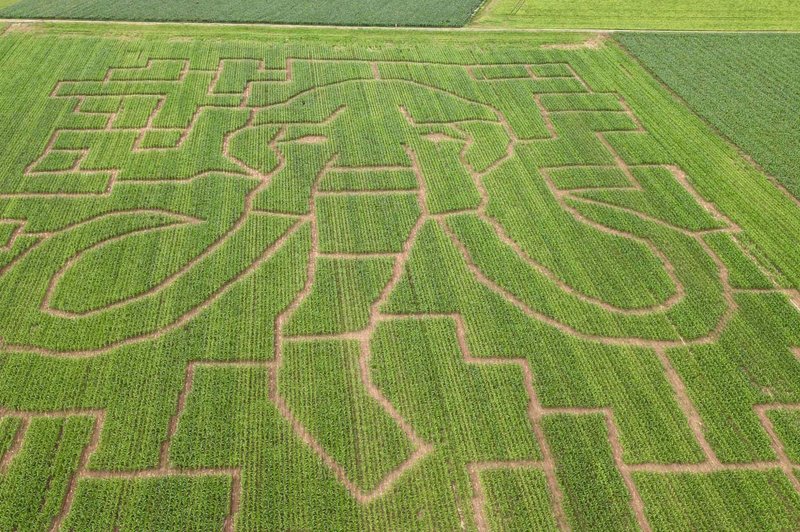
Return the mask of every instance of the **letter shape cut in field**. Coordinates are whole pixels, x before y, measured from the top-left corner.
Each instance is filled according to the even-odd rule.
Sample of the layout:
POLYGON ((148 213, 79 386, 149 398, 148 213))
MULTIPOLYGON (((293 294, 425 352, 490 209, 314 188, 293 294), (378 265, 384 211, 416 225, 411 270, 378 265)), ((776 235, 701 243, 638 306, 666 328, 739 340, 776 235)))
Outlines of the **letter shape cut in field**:
MULTIPOLYGON (((269 398, 297 436, 310 447, 356 500, 364 504, 384 495, 398 479, 441 444, 431 422, 411 424, 413 404, 389 384, 392 400, 372 381, 374 333, 388 320, 455 317, 464 365, 482 364, 467 352, 467 337, 484 335, 460 317, 476 293, 491 293, 550 331, 590 343, 663 350, 715 343, 736 309, 727 266, 708 244, 716 233, 738 234, 739 227, 699 195, 682 169, 668 161, 631 161, 629 143, 648 146, 651 138, 621 95, 594 91, 567 63, 486 66, 289 58, 284 69, 266 67, 263 61, 223 59, 216 70, 195 69, 189 59, 152 59, 141 64, 110 69, 103 79, 60 81, 50 96, 69 103, 40 155, 26 167, 18 191, 0 194, 10 213, 0 266, 0 348, 3 352, 86 359, 183 332, 291 250, 291 264, 270 274, 292 276, 294 289, 282 308, 264 310, 274 330, 269 353, 253 353, 217 364, 264 366, 269 398)), ((540 419, 545 411, 534 395, 530 365, 520 357, 508 360, 516 380, 508 396, 527 396, 535 437, 493 457, 493 444, 504 436, 487 431, 463 460, 476 484, 480 471, 513 464, 543 468, 550 491, 559 492, 540 419)), ((192 385, 196 362, 191 362, 159 458, 160 471, 170 473, 169 448, 192 385)), ((90 451, 96 451, 104 414, 86 411, 97 419, 90 451)), ((239 470, 218 469, 234 477, 232 490, 239 489, 239 470)), ((87 474, 87 456, 81 457, 77 475, 87 474)), ((485 365, 504 364, 500 358, 487 358, 485 365)), ((475 498, 477 514, 485 503, 475 498)))

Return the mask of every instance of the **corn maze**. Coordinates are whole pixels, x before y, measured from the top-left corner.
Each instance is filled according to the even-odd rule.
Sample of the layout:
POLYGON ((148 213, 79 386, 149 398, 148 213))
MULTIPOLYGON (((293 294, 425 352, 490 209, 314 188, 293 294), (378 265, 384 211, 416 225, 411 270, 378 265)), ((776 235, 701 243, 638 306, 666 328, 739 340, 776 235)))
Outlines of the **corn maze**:
POLYGON ((599 39, 483 47, 470 43, 403 48, 395 44, 259 41, 226 42, 107 38, 9 31, 0 38, 0 58, 14 70, 3 82, 2 132, 16 132, 0 160, 0 529, 615 529, 665 530, 718 528, 795 529, 800 525, 800 263, 798 202, 751 166, 614 44, 599 39), (32 70, 51 82, 31 85, 32 70), (17 121, 7 110, 28 109, 17 121), (58 45, 64 57, 46 55, 58 45))

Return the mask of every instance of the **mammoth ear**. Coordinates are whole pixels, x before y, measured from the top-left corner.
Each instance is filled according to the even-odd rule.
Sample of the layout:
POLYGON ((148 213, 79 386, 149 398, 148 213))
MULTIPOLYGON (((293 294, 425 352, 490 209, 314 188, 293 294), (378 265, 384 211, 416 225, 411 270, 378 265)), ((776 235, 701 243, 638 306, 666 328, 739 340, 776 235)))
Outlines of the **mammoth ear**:
POLYGON ((277 167, 279 163, 278 153, 269 145, 279 138, 281 128, 274 125, 263 125, 242 129, 231 136, 226 147, 226 154, 242 165, 263 174, 269 173, 277 167))
POLYGON ((83 315, 101 310, 111 305, 116 305, 151 289, 159 283, 166 274, 153 268, 152 264, 164 264, 174 260, 174 249, 181 246, 181 240, 190 240, 193 234, 187 227, 202 223, 198 219, 172 213, 142 210, 128 213, 114 213, 88 224, 78 231, 97 237, 91 242, 83 235, 66 233, 52 245, 67 248, 74 246, 75 253, 55 271, 51 278, 52 289, 47 291, 42 302, 42 309, 46 311, 54 310, 63 315, 83 315), (121 277, 125 279, 124 283, 114 282, 121 277))

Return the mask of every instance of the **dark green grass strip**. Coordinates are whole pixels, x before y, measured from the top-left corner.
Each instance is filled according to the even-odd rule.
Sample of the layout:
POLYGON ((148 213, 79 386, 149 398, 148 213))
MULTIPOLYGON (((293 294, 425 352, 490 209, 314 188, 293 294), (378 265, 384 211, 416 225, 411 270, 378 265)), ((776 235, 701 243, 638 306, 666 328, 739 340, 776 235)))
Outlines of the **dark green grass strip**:
POLYGON ((267 2, 254 2, 247 0, 230 0, 223 2, 204 0, 164 2, 157 0, 126 0, 111 3, 100 0, 24 0, 9 4, 8 0, 0 0, 0 15, 10 18, 39 18, 107 20, 220 22, 253 22, 305 24, 388 26, 463 26, 480 4, 480 0, 452 0, 445 2, 434 0, 406 0, 399 2, 376 2, 372 0, 338 0, 323 2, 312 0, 271 0, 267 2))

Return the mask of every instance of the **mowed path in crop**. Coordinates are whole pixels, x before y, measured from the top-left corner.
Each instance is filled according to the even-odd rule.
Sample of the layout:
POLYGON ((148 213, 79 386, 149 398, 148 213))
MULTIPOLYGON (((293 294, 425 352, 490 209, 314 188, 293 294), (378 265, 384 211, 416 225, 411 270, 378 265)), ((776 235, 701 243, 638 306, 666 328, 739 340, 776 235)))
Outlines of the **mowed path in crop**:
POLYGON ((0 259, 0 521, 3 527, 176 529, 455 528, 663 529, 716 527, 791 529, 800 522, 800 362, 799 203, 742 158, 613 42, 600 36, 419 36, 417 44, 398 46, 404 35, 354 34, 309 31, 290 45, 281 30, 216 42, 154 30, 110 27, 103 36, 69 25, 51 28, 13 26, 0 39, 5 74, 0 80, 0 259))

